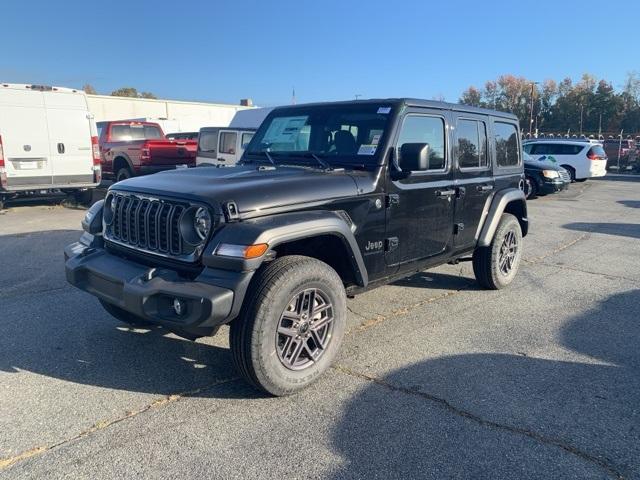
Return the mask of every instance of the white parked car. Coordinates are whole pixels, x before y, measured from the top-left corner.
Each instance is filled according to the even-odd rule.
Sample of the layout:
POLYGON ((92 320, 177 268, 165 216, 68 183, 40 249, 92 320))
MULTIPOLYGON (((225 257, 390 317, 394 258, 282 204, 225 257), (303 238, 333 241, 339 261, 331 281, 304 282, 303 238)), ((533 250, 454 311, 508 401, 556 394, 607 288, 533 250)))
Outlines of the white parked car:
POLYGON ((16 84, 0 84, 0 209, 6 200, 27 194, 48 194, 54 192, 76 193, 99 185, 101 178, 100 156, 96 126, 88 107, 84 91, 57 87, 16 84))
POLYGON ((601 143, 594 143, 587 140, 573 139, 536 139, 534 140, 526 140, 523 144, 523 150, 535 160, 550 162, 562 167, 568 171, 573 181, 583 181, 593 177, 601 177, 606 175, 607 156, 601 143))

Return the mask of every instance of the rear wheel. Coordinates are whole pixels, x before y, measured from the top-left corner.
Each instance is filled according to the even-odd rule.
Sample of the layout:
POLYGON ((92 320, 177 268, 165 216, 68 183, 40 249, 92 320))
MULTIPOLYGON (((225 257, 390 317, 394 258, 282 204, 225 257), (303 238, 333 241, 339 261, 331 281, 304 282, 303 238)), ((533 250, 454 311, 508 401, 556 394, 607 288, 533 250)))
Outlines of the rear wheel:
POLYGON ((254 278, 240 315, 230 326, 230 342, 233 361, 240 374, 252 385, 272 395, 281 396, 294 393, 306 387, 318 379, 331 365, 340 347, 346 325, 346 296, 343 284, 337 273, 328 265, 316 259, 302 256, 286 256, 275 260, 259 270, 254 278))
POLYGON ((122 322, 135 327, 135 326, 144 327, 153 325, 152 323, 147 321, 142 318, 127 311, 117 306, 107 302, 100 299, 100 303, 105 310, 114 317, 122 322))
POLYGON ((116 174, 116 182, 122 181, 132 177, 133 175, 131 171, 128 167, 123 167, 118 170, 116 174))
POLYGON ((504 213, 501 218, 490 246, 476 248, 473 257, 473 271, 478 283, 485 288, 496 290, 508 286, 516 276, 522 256, 522 234, 520 224, 515 216, 504 213))

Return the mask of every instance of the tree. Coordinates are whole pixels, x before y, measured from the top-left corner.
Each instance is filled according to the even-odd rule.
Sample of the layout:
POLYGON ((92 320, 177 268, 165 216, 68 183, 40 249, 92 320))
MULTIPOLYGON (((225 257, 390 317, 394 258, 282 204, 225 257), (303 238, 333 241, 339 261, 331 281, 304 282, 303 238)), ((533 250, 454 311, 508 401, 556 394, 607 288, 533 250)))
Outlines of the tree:
POLYGON ((139 96, 137 90, 137 89, 130 87, 124 87, 116 90, 111 93, 111 96, 126 97, 138 98, 139 96))
POLYGON ((116 90, 111 93, 111 96, 127 97, 134 98, 139 98, 154 99, 158 98, 152 93, 148 92, 138 92, 136 88, 130 87, 123 87, 116 90))
POLYGON ((82 88, 85 93, 95 95, 97 94, 97 92, 93 86, 89 84, 85 84, 82 88))
POLYGON ((558 83, 551 79, 544 80, 540 87, 532 89, 532 82, 525 78, 507 74, 486 82, 483 89, 478 89, 472 86, 462 92, 459 102, 474 106, 485 107, 514 113, 519 119, 523 130, 528 131, 533 92, 533 119, 537 121, 539 130, 550 133, 577 133, 582 129, 583 133, 597 134, 602 120, 602 133, 613 134, 623 129, 630 134, 640 133, 640 75, 636 72, 630 72, 620 92, 616 91, 610 82, 585 73, 576 84, 571 78, 565 78, 558 83))
POLYGON ((469 106, 480 107, 481 105, 482 95, 479 89, 472 86, 465 90, 459 100, 459 103, 469 105, 469 106))

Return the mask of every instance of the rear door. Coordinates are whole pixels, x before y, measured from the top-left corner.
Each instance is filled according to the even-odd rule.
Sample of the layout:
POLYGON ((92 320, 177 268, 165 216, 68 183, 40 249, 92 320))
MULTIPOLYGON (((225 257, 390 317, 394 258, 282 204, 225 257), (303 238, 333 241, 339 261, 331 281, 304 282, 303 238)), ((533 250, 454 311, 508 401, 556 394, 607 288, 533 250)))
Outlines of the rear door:
POLYGON ((75 184, 91 184, 94 180, 92 148, 91 139, 93 135, 91 125, 92 118, 88 111, 85 96, 80 94, 68 92, 43 92, 44 101, 47 114, 47 122, 49 133, 49 149, 51 153, 51 161, 53 181, 53 185, 57 187, 73 186, 75 184))
POLYGON ((8 189, 22 189, 30 187, 51 187, 51 162, 49 146, 47 120, 42 92, 36 91, 0 87, 0 134, 2 138, 8 189))
POLYGON ((454 137, 455 177, 456 190, 454 224, 454 243, 456 251, 474 247, 478 236, 482 218, 490 203, 495 186, 491 168, 488 146, 489 118, 485 116, 462 113, 457 114, 454 137))
POLYGON ((223 162, 226 164, 235 164, 237 160, 238 144, 239 140, 237 131, 229 130, 220 130, 219 137, 218 152, 217 157, 218 161, 223 162))

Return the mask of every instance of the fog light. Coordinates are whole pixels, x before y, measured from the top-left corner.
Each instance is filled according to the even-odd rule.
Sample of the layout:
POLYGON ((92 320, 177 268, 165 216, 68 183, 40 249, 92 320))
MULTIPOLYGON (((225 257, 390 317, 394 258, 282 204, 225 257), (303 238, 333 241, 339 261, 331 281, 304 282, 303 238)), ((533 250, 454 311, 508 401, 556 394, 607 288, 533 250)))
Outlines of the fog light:
POLYGON ((176 314, 176 315, 180 316, 185 312, 186 308, 185 302, 177 298, 174 298, 173 303, 173 308, 176 314))

